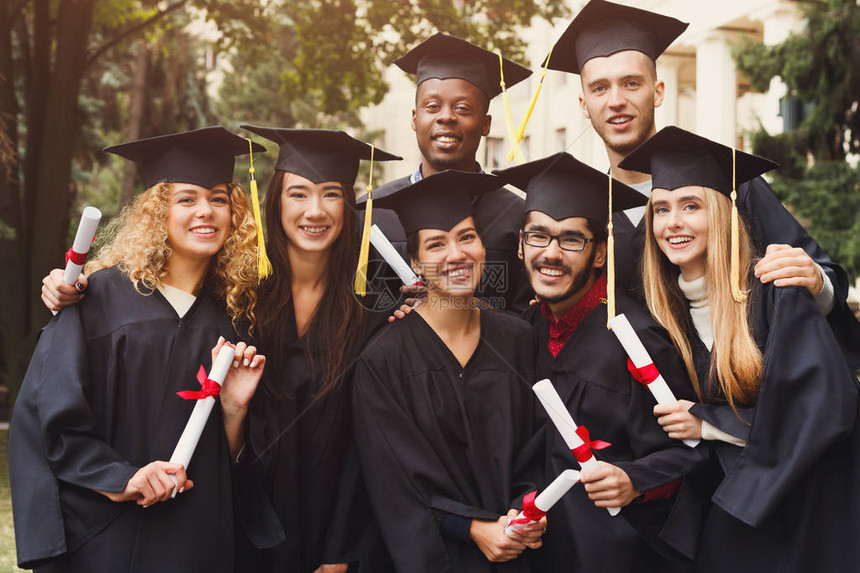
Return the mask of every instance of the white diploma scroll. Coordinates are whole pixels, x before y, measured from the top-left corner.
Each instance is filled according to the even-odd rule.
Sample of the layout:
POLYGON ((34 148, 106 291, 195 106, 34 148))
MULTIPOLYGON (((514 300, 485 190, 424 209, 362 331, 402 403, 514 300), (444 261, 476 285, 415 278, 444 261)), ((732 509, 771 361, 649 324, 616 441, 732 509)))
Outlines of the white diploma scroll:
MULTIPOLYGON (((545 379, 536 383, 532 388, 567 445, 569 449, 573 450, 583 445, 583 441, 576 433, 577 426, 572 417, 549 379, 545 379)), ((597 460, 593 456, 586 461, 580 463, 581 469, 591 469, 597 466, 597 460)), ((620 512, 620 508, 606 508, 610 515, 615 516, 620 512)))
MULTIPOLYGON (((83 268, 86 257, 89 251, 98 225, 102 216, 101 212, 96 207, 88 206, 83 211, 70 254, 71 256, 65 265, 63 282, 70 285, 75 284, 83 268)), ((57 311, 51 311, 56 316, 57 311)))
MULTIPOLYGON (((653 361, 624 314, 618 314, 608 323, 636 368, 641 369, 653 364, 653 361)), ((659 404, 673 404, 678 401, 662 376, 658 375, 655 379, 646 386, 659 404)), ((699 443, 699 439, 686 439, 682 441, 690 447, 696 447, 699 443)))
MULTIPOLYGON (((169 462, 180 464, 187 469, 215 403, 215 396, 208 396, 196 401, 194 408, 186 426, 181 435, 169 462)), ((235 356, 235 350, 225 344, 220 350, 207 377, 221 386, 235 356)), ((177 492, 175 487, 170 497, 175 497, 177 492)), ((171 474, 174 484, 179 480, 171 474)))
POLYGON ((372 225, 370 231, 370 242, 383 258, 399 277, 403 284, 409 286, 419 282, 419 279, 405 260, 400 255, 381 230, 376 225, 372 225))
MULTIPOLYGON (((80 223, 73 243, 72 250, 75 254, 86 256, 89 251, 98 225, 102 216, 101 212, 96 207, 88 206, 83 211, 80 223)), ((83 264, 74 263, 70 258, 66 265, 64 273, 64 284, 75 284, 83 268, 83 264)))
MULTIPOLYGON (((566 469, 558 476, 539 494, 534 498, 534 506, 541 514, 545 515, 565 493, 571 489, 579 480, 579 472, 572 469, 566 469)), ((514 531, 524 528, 538 521, 534 519, 530 520, 525 516, 525 512, 521 511, 518 515, 505 529, 505 533, 510 537, 514 531)))

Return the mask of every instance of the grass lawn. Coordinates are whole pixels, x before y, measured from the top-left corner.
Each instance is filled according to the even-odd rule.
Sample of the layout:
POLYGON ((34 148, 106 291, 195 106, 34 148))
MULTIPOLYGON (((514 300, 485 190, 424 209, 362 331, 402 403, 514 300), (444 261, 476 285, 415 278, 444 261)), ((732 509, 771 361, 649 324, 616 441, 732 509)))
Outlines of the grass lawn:
POLYGON ((8 431, 4 430, 0 432, 0 572, 17 572, 24 571, 16 567, 16 559, 10 491, 8 472, 8 462, 7 449, 8 431))

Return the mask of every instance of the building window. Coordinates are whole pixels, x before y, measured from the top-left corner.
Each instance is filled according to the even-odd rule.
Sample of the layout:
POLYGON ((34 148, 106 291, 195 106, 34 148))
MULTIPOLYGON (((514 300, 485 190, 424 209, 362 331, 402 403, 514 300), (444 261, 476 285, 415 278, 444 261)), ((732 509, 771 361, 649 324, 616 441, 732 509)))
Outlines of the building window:
POLYGON ((505 152, 503 148, 504 141, 503 138, 491 137, 486 137, 485 142, 485 159, 484 164, 487 171, 500 168, 502 167, 504 154, 505 152))

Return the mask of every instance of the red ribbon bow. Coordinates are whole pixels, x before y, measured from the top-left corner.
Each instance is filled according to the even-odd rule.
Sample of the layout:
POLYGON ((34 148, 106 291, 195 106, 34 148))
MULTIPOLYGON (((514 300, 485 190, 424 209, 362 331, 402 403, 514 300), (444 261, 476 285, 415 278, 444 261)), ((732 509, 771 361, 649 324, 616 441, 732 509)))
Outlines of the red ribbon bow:
POLYGON ((656 367, 653 363, 647 365, 641 368, 637 368, 632 361, 628 357, 627 366, 629 371, 635 380, 646 386, 650 384, 660 376, 660 374, 656 367))
POLYGON ((209 396, 216 397, 220 394, 220 390, 221 388, 219 383, 207 377, 204 367, 201 365, 196 377, 201 386, 201 390, 197 391, 181 391, 176 394, 186 400, 202 400, 209 396))
POLYGON ((537 489, 525 495, 523 501, 522 517, 518 517, 511 521, 510 525, 519 524, 526 524, 532 522, 537 522, 547 514, 535 505, 534 501, 536 497, 537 489))
POLYGON ((593 457, 592 449, 601 450, 612 445, 611 443, 600 440, 590 440, 588 429, 584 426, 578 426, 574 432, 581 438, 584 443, 581 445, 571 450, 577 461, 581 464, 586 462, 593 457))

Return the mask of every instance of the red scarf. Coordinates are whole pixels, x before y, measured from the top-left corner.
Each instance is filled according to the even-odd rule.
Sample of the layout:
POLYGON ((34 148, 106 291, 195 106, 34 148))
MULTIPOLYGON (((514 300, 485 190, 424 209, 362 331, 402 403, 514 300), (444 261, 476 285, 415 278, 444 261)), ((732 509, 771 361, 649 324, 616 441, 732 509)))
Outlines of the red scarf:
POLYGON ((607 287, 606 274, 601 274, 591 287, 579 301, 561 317, 556 321, 547 303, 542 303, 541 312, 549 321, 549 335, 548 348, 552 356, 556 358, 564 346, 584 319, 602 303, 606 303, 607 287))

